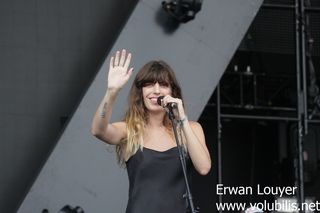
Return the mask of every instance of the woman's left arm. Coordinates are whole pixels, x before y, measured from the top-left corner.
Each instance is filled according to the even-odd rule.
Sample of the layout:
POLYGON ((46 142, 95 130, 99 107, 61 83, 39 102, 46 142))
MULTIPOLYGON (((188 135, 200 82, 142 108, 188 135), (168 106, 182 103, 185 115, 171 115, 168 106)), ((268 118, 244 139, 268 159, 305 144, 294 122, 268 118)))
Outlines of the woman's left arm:
POLYGON ((186 117, 182 119, 181 127, 183 131, 186 141, 186 143, 189 155, 192 161, 195 168, 201 175, 205 175, 210 171, 211 167, 211 160, 209 152, 206 145, 205 138, 203 130, 201 126, 198 122, 188 121, 187 117, 186 117))
POLYGON ((197 122, 188 121, 187 117, 185 113, 183 105, 182 100, 178 98, 174 98, 169 95, 167 95, 162 99, 164 108, 169 103, 176 103, 177 105, 178 114, 176 118, 181 120, 181 127, 183 131, 186 141, 187 149, 190 157, 196 170, 202 175, 206 175, 210 171, 211 167, 211 160, 209 152, 206 145, 204 133, 201 125, 197 122))
POLYGON ((192 121, 188 121, 188 119, 185 113, 183 105, 182 100, 178 98, 174 98, 169 95, 167 95, 162 99, 163 103, 162 103, 165 108, 168 103, 176 103, 178 109, 176 118, 181 120, 181 127, 186 140, 186 143, 189 155, 196 170, 202 175, 207 175, 211 168, 211 160, 204 135, 201 125, 197 122, 192 121))

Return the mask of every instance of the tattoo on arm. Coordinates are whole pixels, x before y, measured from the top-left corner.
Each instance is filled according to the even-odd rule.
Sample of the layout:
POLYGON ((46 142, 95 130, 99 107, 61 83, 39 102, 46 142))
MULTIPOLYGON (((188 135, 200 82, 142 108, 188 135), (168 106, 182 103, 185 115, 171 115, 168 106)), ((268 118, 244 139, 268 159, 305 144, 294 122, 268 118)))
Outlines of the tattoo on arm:
POLYGON ((108 102, 104 103, 102 110, 100 116, 101 114, 101 118, 105 118, 106 114, 107 103, 108 102))

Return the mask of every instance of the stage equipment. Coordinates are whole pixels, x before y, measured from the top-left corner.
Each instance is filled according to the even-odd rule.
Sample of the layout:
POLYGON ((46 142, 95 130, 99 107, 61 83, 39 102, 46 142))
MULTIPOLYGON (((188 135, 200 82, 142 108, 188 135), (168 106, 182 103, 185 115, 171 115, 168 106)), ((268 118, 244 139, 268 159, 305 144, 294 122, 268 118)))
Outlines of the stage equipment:
MULTIPOLYGON (((186 192, 183 196, 186 200, 188 202, 188 206, 190 213, 197 213, 199 212, 199 208, 195 208, 194 205, 192 196, 189 184, 188 176, 187 175, 186 156, 186 152, 181 141, 181 139, 178 134, 178 130, 177 129, 178 125, 183 125, 182 120, 177 120, 174 113, 174 109, 177 109, 177 105, 172 103, 168 103, 166 107, 168 110, 168 115, 170 120, 171 120, 174 133, 175 139, 179 153, 179 157, 184 177, 186 185, 186 192)), ((163 106, 162 101, 162 100, 165 96, 159 96, 157 100, 158 105, 163 106)))
POLYGON ((194 19, 196 14, 197 13, 201 10, 202 2, 202 0, 173 0, 169 2, 163 1, 162 4, 163 9, 169 14, 172 18, 181 23, 185 23, 189 21, 194 19))
POLYGON ((74 207, 74 208, 69 205, 65 205, 58 213, 85 213, 83 209, 79 206, 74 207))

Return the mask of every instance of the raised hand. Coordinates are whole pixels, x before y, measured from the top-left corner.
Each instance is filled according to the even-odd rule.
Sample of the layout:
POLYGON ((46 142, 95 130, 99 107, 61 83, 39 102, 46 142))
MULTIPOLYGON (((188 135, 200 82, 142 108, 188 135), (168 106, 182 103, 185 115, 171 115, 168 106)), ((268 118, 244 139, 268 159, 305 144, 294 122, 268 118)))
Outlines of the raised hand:
POLYGON ((115 57, 113 56, 111 57, 110 62, 108 77, 108 89, 112 89, 119 90, 127 83, 131 75, 132 75, 133 70, 132 66, 129 70, 129 66, 131 61, 132 54, 131 53, 127 53, 125 49, 123 49, 120 54, 120 51, 117 51, 115 57))

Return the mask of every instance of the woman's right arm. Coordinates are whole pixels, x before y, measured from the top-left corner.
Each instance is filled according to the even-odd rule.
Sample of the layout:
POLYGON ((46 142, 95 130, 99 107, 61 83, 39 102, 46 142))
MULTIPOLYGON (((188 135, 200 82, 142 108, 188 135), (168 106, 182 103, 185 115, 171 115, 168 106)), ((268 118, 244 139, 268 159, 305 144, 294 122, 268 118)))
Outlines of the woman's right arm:
POLYGON ((132 74, 133 68, 128 69, 130 64, 131 58, 131 53, 127 54, 126 50, 122 50, 121 55, 118 50, 115 57, 111 57, 109 70, 108 77, 108 85, 106 93, 95 114, 93 119, 91 128, 91 132, 94 136, 107 143, 117 145, 126 135, 126 126, 125 122, 109 123, 112 113, 112 108, 117 96, 121 89, 127 82, 132 74))
POLYGON ((126 127, 124 122, 109 123, 109 121, 111 117, 113 104, 114 104, 116 97, 119 91, 111 90, 107 90, 107 91, 94 116, 92 123, 91 132, 94 136, 103 141, 110 144, 118 144, 126 135, 126 127))

